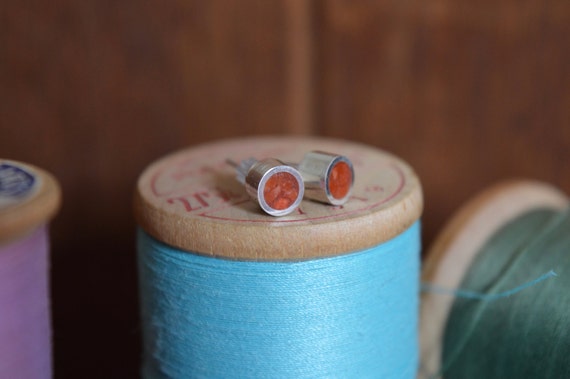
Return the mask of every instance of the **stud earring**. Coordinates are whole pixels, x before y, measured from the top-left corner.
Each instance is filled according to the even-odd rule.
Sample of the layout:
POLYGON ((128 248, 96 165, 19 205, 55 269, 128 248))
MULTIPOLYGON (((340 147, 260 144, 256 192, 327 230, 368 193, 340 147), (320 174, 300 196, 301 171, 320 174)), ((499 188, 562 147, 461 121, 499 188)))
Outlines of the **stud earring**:
POLYGON ((302 200, 304 195, 304 187, 302 177, 298 170, 274 158, 268 158, 259 161, 253 158, 249 158, 239 163, 239 164, 229 159, 225 161, 236 169, 236 177, 239 182, 245 185, 246 190, 250 197, 255 200, 266 213, 273 216, 283 216, 291 213, 298 207, 302 200))
POLYGON ((352 163, 347 157, 330 153, 319 151, 313 151, 306 153, 303 159, 298 165, 292 165, 300 171, 305 187, 305 197, 314 200, 334 205, 342 205, 348 200, 351 194, 354 182, 354 171, 352 163))

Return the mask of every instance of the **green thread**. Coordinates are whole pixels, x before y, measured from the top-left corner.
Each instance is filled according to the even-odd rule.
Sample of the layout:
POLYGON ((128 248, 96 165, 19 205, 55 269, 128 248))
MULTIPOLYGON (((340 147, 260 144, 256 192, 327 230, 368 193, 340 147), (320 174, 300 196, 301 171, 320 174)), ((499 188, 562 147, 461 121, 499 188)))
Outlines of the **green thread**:
POLYGON ((454 302, 447 323, 443 344, 442 373, 445 378, 570 378, 570 254, 570 211, 559 212, 543 209, 529 212, 511 222, 500 230, 489 240, 476 257, 460 288, 479 293, 500 293, 552 270, 557 273, 557 277, 542 282, 516 294, 496 301, 482 301, 458 297, 454 302))

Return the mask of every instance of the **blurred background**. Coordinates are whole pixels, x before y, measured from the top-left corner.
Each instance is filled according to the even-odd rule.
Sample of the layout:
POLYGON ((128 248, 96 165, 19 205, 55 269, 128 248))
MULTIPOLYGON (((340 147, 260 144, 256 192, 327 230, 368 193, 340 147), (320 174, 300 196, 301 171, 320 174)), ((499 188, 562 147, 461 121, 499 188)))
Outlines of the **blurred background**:
POLYGON ((424 243, 427 247, 453 211, 476 192, 501 179, 517 177, 545 180, 570 193, 570 21, 570 1, 558 0, 324 1, 277 0, 207 1, 111 1, 32 0, 0 3, 0 156, 35 164, 53 173, 62 184, 65 204, 52 225, 52 292, 56 378, 137 378, 140 352, 132 195, 137 177, 148 164, 170 151, 217 139, 260 134, 320 135, 362 142, 393 152, 409 162, 420 176, 425 190, 424 243))

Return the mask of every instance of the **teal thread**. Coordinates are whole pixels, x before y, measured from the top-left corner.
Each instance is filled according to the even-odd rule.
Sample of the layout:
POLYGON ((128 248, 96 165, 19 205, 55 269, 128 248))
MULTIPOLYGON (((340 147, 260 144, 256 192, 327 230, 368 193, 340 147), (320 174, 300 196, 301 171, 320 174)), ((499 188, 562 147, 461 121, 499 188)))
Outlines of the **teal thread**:
POLYGON ((429 292, 440 295, 446 295, 466 299, 488 301, 493 301, 514 295, 543 281, 558 276, 552 269, 537 278, 505 291, 497 293, 483 293, 461 289, 451 289, 428 283, 422 283, 421 286, 422 292, 429 292))
POLYGON ((418 363, 417 326, 419 274, 420 227, 418 222, 400 235, 374 248, 342 256, 291 262, 259 262, 219 259, 181 251, 157 241, 140 229, 138 235, 139 272, 144 349, 142 375, 144 379, 174 378, 415 378, 418 363))
POLYGON ((447 322, 443 344, 442 373, 445 378, 570 378, 570 327, 570 231, 570 211, 535 210, 516 219, 496 233, 480 251, 461 285, 465 289, 478 293, 500 293, 530 278, 534 278, 549 270, 556 272, 556 279, 543 281, 538 285, 530 286, 515 296, 506 297, 498 301, 475 301, 459 297, 455 300, 447 322))

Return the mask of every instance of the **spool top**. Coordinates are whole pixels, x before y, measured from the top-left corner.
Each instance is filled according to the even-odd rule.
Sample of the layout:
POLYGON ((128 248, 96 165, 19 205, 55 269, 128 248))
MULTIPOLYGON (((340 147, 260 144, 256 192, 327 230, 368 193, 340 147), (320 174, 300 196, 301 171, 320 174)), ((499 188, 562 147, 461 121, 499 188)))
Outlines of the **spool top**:
POLYGON ((292 260, 328 256, 365 249, 379 244, 401 233, 419 218, 423 204, 421 188, 418 178, 407 164, 393 155, 364 145, 331 139, 299 137, 259 137, 223 141, 199 146, 168 155, 149 166, 139 178, 135 196, 135 213, 138 223, 147 233, 164 242, 184 250, 236 259, 267 260, 292 260), (235 169, 224 162, 228 157, 236 162, 252 157, 259 159, 271 157, 288 162, 299 162, 307 151, 320 150, 347 156, 354 163, 355 181, 352 196, 345 205, 335 206, 304 200, 296 211, 289 215, 277 218, 263 213, 255 202, 249 198, 243 185, 236 180, 235 169))
POLYGON ((48 173, 34 166, 14 161, 0 159, 0 245, 20 237, 39 225, 47 222, 54 216, 60 206, 61 198, 60 188, 56 180, 48 173))

